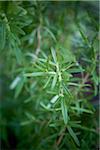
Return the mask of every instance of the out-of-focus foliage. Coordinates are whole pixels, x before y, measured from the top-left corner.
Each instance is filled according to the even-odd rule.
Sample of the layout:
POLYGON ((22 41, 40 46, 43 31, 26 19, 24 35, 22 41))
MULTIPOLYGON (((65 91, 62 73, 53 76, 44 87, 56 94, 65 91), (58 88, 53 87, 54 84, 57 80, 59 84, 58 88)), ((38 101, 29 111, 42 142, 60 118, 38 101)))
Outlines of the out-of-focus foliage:
POLYGON ((98 68, 99 54, 99 37, 98 33, 99 27, 99 6, 98 1, 94 2, 68 1, 64 2, 54 1, 0 1, 0 77, 0 97, 1 101, 0 108, 1 113, 0 116, 0 129, 1 149, 4 150, 12 149, 21 150, 67 150, 93 150, 98 148, 98 101, 97 103, 98 96, 99 74, 98 68))

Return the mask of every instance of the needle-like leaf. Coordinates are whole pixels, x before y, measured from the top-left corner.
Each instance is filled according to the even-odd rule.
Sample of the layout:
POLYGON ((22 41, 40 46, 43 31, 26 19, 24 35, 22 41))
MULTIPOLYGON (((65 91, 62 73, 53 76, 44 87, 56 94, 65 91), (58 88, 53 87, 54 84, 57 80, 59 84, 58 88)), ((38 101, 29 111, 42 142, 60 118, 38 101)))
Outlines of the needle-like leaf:
POLYGON ((4 49, 4 48, 6 41, 6 26, 4 22, 0 22, 0 50, 4 49))
POLYGON ((52 48, 51 47, 51 51, 53 59, 55 63, 56 64, 57 64, 57 60, 56 51, 52 48))
POLYGON ((24 74, 24 76, 29 77, 35 77, 40 76, 51 75, 55 75, 57 73, 53 72, 34 72, 32 73, 28 73, 24 74))
POLYGON ((57 81, 57 75, 56 73, 53 77, 51 88, 53 90, 55 88, 57 81))
POLYGON ((63 118, 65 124, 69 123, 68 122, 68 111, 65 101, 66 100, 62 98, 61 101, 61 106, 63 118))
POLYGON ((54 103, 58 100, 59 96, 60 95, 57 95, 53 97, 50 101, 52 103, 54 103))
POLYGON ((80 143, 76 135, 76 134, 70 126, 68 124, 67 128, 71 136, 74 140, 77 145, 80 146, 80 143))

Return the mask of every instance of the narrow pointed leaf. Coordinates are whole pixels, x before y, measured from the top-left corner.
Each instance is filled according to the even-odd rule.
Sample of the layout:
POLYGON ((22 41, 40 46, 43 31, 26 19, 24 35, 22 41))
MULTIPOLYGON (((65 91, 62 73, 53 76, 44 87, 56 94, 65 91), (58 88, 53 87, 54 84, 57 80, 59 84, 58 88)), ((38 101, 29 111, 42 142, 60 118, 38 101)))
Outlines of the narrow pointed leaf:
POLYGON ((34 121, 35 119, 35 117, 31 114, 29 112, 25 112, 25 114, 29 119, 34 121))
POLYGON ((43 28, 48 32, 52 39, 56 42, 57 41, 55 35, 51 32, 49 28, 45 27, 43 28))
POLYGON ((51 84, 51 89, 54 89, 56 85, 57 81, 57 74, 55 74, 53 78, 52 85, 51 84))
POLYGON ((57 63, 56 51, 52 48, 51 51, 54 62, 57 63))
POLYGON ((20 81, 21 79, 18 75, 11 84, 10 87, 10 89, 14 89, 20 81))
POLYGON ((22 54, 21 50, 17 47, 13 47, 15 48, 13 49, 16 57, 17 63, 20 64, 22 63, 22 54))
POLYGON ((84 112, 92 114, 94 113, 90 110, 82 108, 76 107, 71 107, 71 109, 76 110, 80 112, 84 112))
POLYGON ((28 73, 24 74, 24 76, 29 77, 35 77, 40 76, 51 75, 55 75, 55 72, 35 72, 31 73, 28 73))
POLYGON ((15 98, 17 98, 21 92, 23 88, 25 80, 25 79, 26 78, 22 77, 16 88, 15 93, 15 98))
POLYGON ((2 22, 0 22, 0 50, 4 49, 5 44, 6 40, 6 27, 4 23, 2 22))
POLYGON ((50 81, 52 76, 50 76, 46 82, 43 88, 46 88, 48 85, 50 81))
POLYGON ((77 145, 80 146, 79 140, 78 139, 75 133, 71 127, 69 126, 67 126, 67 128, 71 136, 77 145))
POLYGON ((54 103, 58 100, 59 96, 60 95, 57 95, 53 97, 50 101, 52 103, 54 103))
POLYGON ((68 112, 67 107, 65 101, 65 99, 61 99, 61 107, 63 119, 65 124, 69 123, 68 122, 68 112))

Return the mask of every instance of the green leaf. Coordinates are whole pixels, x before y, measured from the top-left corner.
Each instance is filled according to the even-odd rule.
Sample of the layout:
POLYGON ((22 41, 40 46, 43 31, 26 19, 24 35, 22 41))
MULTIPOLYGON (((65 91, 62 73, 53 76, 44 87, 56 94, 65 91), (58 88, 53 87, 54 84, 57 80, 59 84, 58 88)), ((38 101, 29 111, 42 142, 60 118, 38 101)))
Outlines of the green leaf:
POLYGON ((46 74, 43 72, 34 72, 32 73, 26 73, 25 76, 27 77, 29 77, 34 76, 32 77, 42 76, 46 74))
POLYGON ((35 72, 31 73, 28 73, 24 74, 24 76, 29 77, 35 77, 40 76, 51 75, 55 75, 55 72, 35 72))
POLYGON ((24 121, 20 122, 20 126, 24 126, 29 125, 34 122, 30 120, 28 121, 24 121))
POLYGON ((86 127, 79 124, 75 122, 71 121, 70 122, 71 127, 81 129, 87 131, 96 133, 96 129, 86 127))
POLYGON ((43 27, 51 36, 54 41, 56 42, 57 41, 55 35, 51 32, 49 28, 45 27, 43 27))
POLYGON ((36 120, 34 116, 28 112, 25 112, 25 114, 31 121, 35 121, 36 120))
POLYGON ((0 50, 4 49, 6 41, 6 27, 4 23, 2 22, 0 22, 0 50))
POLYGON ((74 140, 77 145, 80 146, 80 143, 75 133, 70 126, 67 126, 67 128, 71 136, 74 140))
POLYGON ((10 39, 9 43, 10 41, 10 46, 12 50, 12 51, 16 57, 17 63, 21 65, 22 63, 22 57, 23 59, 21 49, 19 47, 20 41, 18 37, 16 36, 18 35, 14 35, 14 34, 10 32, 9 35, 9 41, 10 39))
POLYGON ((82 37, 85 43, 86 44, 90 47, 91 47, 89 41, 87 37, 82 30, 82 28, 78 22, 77 25, 77 26, 82 37))
POLYGON ((43 88, 46 88, 48 85, 52 77, 51 75, 46 82, 43 88))
POLYGON ((54 89, 57 82, 57 74, 55 74, 53 78, 52 84, 51 87, 52 91, 54 89))
POLYGON ((50 109, 51 105, 50 102, 47 106, 42 102, 40 102, 40 104, 44 109, 48 111, 52 111, 51 107, 50 109))
POLYGON ((52 56, 53 58, 55 63, 57 63, 56 51, 52 48, 51 49, 52 56))
POLYGON ((53 97, 50 101, 52 103, 54 103, 58 100, 59 96, 60 95, 57 95, 53 97))
POLYGON ((70 135, 71 134, 66 134, 65 138, 65 142, 66 146, 70 149, 67 150, 80 150, 78 149, 77 148, 77 147, 75 143, 70 135))
POLYGON ((71 109, 76 110, 80 112, 84 112, 92 114, 94 113, 90 110, 82 108, 76 107, 71 107, 71 109))
POLYGON ((63 88, 67 96, 68 95, 71 97, 73 97, 72 93, 70 91, 66 85, 64 84, 63 83, 63 88))
POLYGON ((69 123, 68 122, 68 112, 67 107, 65 101, 66 100, 62 98, 61 101, 61 107, 63 119, 65 124, 69 123))
POLYGON ((17 87, 16 85, 15 94, 15 98, 17 98, 21 92, 23 88, 25 81, 25 77, 22 76, 20 82, 19 80, 17 87))
POLYGON ((83 69, 77 68, 74 68, 66 70, 70 73, 78 73, 86 71, 83 69))
POLYGON ((22 55, 21 50, 17 47, 16 47, 13 49, 17 60, 18 64, 22 64, 22 55))
POLYGON ((11 29, 12 29, 13 32, 17 34, 25 35, 25 32, 19 27, 15 25, 17 24, 13 24, 11 29))
POLYGON ((20 81, 21 79, 18 75, 13 81, 10 86, 10 89, 14 89, 20 81))

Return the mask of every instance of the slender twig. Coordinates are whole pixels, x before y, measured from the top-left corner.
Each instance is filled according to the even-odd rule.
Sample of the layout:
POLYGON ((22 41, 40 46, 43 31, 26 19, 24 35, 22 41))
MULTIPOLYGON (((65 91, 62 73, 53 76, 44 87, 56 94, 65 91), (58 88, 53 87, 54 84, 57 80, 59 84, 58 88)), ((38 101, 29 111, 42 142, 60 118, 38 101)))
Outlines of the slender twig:
POLYGON ((87 73, 82 82, 82 85, 86 83, 89 77, 89 73, 87 73))
POLYGON ((59 137, 56 143, 57 146, 59 146, 65 134, 66 127, 65 129, 65 126, 59 137))
POLYGON ((89 77, 89 73, 87 73, 83 79, 79 88, 78 89, 76 93, 77 96, 79 92, 80 91, 81 91, 83 87, 83 86, 87 81, 89 77))

